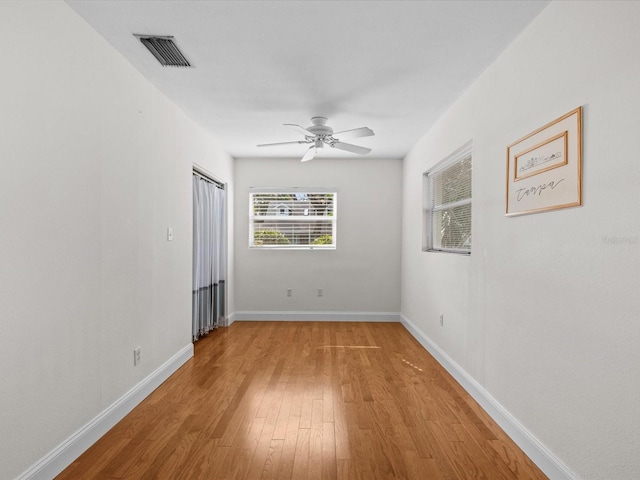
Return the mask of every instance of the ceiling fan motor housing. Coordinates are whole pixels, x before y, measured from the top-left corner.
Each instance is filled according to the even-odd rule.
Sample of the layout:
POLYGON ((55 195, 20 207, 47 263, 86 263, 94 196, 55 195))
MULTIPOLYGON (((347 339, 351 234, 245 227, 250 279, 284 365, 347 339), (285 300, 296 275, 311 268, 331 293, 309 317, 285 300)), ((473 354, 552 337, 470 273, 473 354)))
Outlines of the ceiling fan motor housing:
POLYGON ((315 135, 320 136, 329 136, 333 134, 333 129, 325 124, 327 123, 327 117, 321 117, 312 117, 311 120, 313 125, 307 128, 307 130, 315 135))

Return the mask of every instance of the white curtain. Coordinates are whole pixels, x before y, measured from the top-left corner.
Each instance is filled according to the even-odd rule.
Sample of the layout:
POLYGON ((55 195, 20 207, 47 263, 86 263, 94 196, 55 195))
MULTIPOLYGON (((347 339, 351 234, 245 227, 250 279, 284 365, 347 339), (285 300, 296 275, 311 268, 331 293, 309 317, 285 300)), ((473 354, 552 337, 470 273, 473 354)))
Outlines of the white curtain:
POLYGON ((226 246, 225 221, 225 190, 213 182, 208 181, 194 173, 193 178, 193 278, 192 301, 192 332, 194 341, 217 327, 220 321, 225 315, 226 246))

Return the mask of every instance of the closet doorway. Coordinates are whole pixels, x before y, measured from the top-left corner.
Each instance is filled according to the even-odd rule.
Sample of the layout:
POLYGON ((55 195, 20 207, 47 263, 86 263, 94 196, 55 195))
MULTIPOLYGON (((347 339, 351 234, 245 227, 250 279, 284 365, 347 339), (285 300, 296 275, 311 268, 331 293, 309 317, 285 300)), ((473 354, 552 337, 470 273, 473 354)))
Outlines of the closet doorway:
POLYGON ((226 295, 225 284, 227 276, 226 194, 225 185, 203 171, 194 167, 193 172, 193 251, 192 316, 192 336, 194 341, 226 322, 226 295))

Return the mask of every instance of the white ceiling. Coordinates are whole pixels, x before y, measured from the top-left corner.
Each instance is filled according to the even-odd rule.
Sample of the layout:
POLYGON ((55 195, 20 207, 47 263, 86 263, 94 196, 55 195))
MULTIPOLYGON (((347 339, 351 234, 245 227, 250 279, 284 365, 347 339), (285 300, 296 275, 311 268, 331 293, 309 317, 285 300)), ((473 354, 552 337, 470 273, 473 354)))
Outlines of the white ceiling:
MULTIPOLYGON (((311 116, 326 116, 336 132, 368 125, 376 136, 346 141, 372 148, 370 158, 402 158, 439 117, 541 11, 549 1, 266 1, 179 1, 67 0, 68 4, 156 86, 200 124, 210 131, 235 158, 260 157, 301 157, 307 146, 301 145, 257 148, 255 144, 302 139, 294 128, 281 125, 285 122, 309 126, 311 116), (195 68, 162 67, 132 34, 171 35, 195 68)), ((316 157, 344 157, 352 154, 325 148, 316 157)))

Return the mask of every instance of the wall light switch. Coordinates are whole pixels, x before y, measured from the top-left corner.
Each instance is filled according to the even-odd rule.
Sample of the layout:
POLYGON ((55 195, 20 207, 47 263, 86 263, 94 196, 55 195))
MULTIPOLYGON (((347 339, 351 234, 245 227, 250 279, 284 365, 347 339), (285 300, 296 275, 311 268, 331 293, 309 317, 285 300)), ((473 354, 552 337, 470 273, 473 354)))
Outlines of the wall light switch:
POLYGON ((173 231, 172 227, 168 227, 167 230, 167 241, 172 241, 173 239, 173 231))

